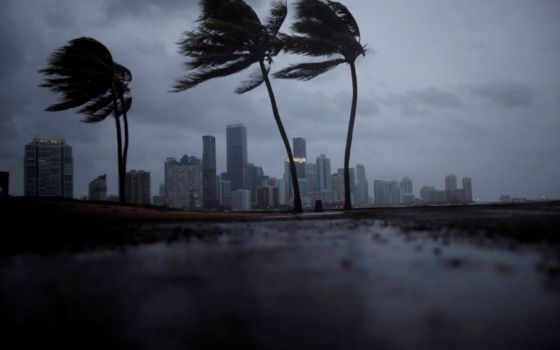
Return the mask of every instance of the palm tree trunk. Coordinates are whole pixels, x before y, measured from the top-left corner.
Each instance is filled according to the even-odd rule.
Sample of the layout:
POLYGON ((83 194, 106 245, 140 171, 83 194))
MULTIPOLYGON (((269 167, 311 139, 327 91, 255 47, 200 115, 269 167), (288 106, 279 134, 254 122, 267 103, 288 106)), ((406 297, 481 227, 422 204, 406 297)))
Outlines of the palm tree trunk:
POLYGON ((352 209, 351 197, 350 176, 349 166, 354 125, 355 121, 357 102, 357 95, 358 89, 356 72, 355 65, 352 61, 350 64, 351 71, 353 91, 351 111, 349 120, 349 124, 346 143, 344 165, 344 180, 345 198, 344 209, 348 210, 352 209))
POLYGON ((118 114, 118 106, 115 85, 113 84, 112 92, 113 98, 113 104, 114 114, 116 126, 117 136, 118 158, 118 175, 119 197, 119 203, 125 203, 125 175, 123 171, 122 139, 120 122, 118 114))
POLYGON ((264 61, 259 61, 259 62, 264 81, 265 81, 270 99, 273 113, 276 122, 289 158, 290 169, 294 192, 294 211, 299 213, 303 212, 302 202, 301 199, 295 164, 292 152, 289 141, 282 123, 280 117, 271 84, 268 77, 268 73, 264 64, 264 61))
POLYGON ((124 145, 122 161, 123 171, 126 175, 127 163, 127 157, 129 142, 129 133, 127 117, 126 110, 125 102, 122 92, 119 96, 120 102, 123 109, 122 111, 124 126, 124 145))

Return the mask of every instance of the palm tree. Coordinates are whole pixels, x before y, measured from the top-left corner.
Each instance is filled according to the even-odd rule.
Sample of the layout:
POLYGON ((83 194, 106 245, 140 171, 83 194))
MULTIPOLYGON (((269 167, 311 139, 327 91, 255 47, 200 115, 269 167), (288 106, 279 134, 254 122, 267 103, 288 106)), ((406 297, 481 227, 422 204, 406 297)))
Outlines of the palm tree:
POLYGON ((54 92, 62 94, 58 102, 49 106, 46 111, 60 111, 83 106, 76 112, 85 115, 83 122, 94 123, 104 120, 112 113, 115 119, 117 135, 119 183, 119 194, 121 203, 125 202, 125 183, 126 163, 128 148, 128 125, 126 112, 130 109, 132 101, 127 84, 132 80, 131 72, 125 67, 113 61, 110 51, 101 43, 93 38, 81 37, 73 40, 53 53, 48 60, 48 67, 38 71, 45 75, 45 82, 39 86, 48 88, 54 92), (124 122, 124 151, 122 144, 122 135, 120 120, 122 114, 124 122))
POLYGON ((175 92, 183 91, 194 87, 201 83, 214 78, 224 77, 245 70, 257 62, 259 66, 255 72, 234 91, 238 94, 243 94, 265 83, 270 98, 273 115, 282 138, 289 160, 294 193, 294 209, 297 213, 303 211, 296 170, 291 147, 279 114, 276 101, 268 75, 274 57, 281 51, 280 41, 278 37, 279 31, 287 15, 287 5, 285 0, 275 1, 266 20, 262 23, 252 8, 242 0, 201 0, 202 12, 198 20, 199 24, 195 31, 186 32, 184 36, 178 43, 181 54, 189 58, 186 67, 191 71, 175 85, 175 92))
POLYGON ((351 209, 349 164, 356 112, 358 90, 355 63, 358 56, 365 55, 365 46, 361 46, 359 28, 353 16, 345 6, 335 1, 313 0, 299 0, 296 5, 296 21, 291 28, 297 35, 282 35, 283 47, 287 52, 315 57, 328 57, 326 61, 296 64, 288 67, 274 74, 274 77, 289 79, 309 80, 336 67, 344 62, 350 66, 352 80, 353 94, 346 143, 344 165, 345 209, 351 209))

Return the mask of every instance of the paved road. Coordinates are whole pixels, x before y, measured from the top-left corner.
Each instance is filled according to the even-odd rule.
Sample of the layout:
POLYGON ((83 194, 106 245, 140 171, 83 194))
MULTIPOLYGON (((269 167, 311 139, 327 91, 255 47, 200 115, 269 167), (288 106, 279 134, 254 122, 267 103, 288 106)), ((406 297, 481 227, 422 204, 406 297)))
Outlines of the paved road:
POLYGON ((176 233, 180 239, 50 255, 13 255, 0 259, 0 325, 4 340, 17 340, 20 349, 34 342, 72 345, 76 348, 193 349, 558 349, 560 344, 560 280, 554 262, 543 247, 510 244, 506 241, 475 240, 428 231, 404 231, 370 219, 340 219, 325 220, 271 220, 263 222, 169 224, 143 226, 143 234, 154 235, 176 233))

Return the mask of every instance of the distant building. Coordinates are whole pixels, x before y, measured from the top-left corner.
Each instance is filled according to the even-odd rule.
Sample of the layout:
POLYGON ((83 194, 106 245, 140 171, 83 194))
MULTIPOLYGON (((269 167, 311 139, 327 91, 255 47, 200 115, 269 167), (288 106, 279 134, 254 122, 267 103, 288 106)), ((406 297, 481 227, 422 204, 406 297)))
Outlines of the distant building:
POLYGON ((152 196, 152 204, 155 205, 162 207, 167 205, 167 202, 165 196, 165 184, 159 184, 159 191, 157 196, 152 196))
POLYGON ((455 175, 454 174, 450 174, 445 177, 445 191, 448 192, 453 191, 457 189, 457 180, 455 175))
POLYGON ((0 197, 5 197, 9 195, 9 172, 6 172, 0 171, 0 197))
POLYGON ((179 162, 174 158, 167 158, 165 165, 165 176, 166 202, 169 207, 180 209, 193 209, 202 207, 202 163, 199 158, 192 156, 184 155, 179 162))
POLYGON ((151 193, 150 172, 142 170, 131 170, 126 173, 125 190, 125 197, 127 203, 143 205, 149 205, 151 202, 151 193))
POLYGON ((255 165, 251 163, 247 163, 246 174, 246 189, 251 190, 251 202, 256 204, 257 188, 262 186, 262 183, 264 179, 264 173, 263 168, 259 166, 255 166, 255 165))
POLYGON ((25 146, 24 169, 24 196, 43 197, 62 197, 73 198, 73 167, 72 148, 61 139, 33 139, 33 141, 25 146))
POLYGON ((332 187, 331 182, 331 168, 330 159, 323 154, 316 158, 316 175, 317 191, 321 192, 322 191, 331 191, 332 187))
POLYGON ((98 177, 90 182, 88 188, 88 199, 91 201, 107 201, 107 185, 106 176, 105 174, 98 177))
POLYGON ((501 202, 507 203, 512 202, 512 199, 510 195, 501 195, 499 198, 501 202))
POLYGON ((220 206, 227 209, 231 209, 232 205, 232 200, 231 181, 229 180, 221 180, 220 183, 220 206))
POLYGON ((251 209, 250 196, 250 191, 248 190, 239 189, 231 192, 231 202, 232 210, 240 211, 249 210, 251 209))
POLYGON ((374 180, 374 200, 376 205, 380 206, 391 205, 395 205, 401 203, 401 194, 398 182, 396 181, 392 181, 374 180))
POLYGON ((345 198, 344 177, 340 172, 338 172, 331 175, 331 181, 332 191, 334 192, 335 196, 335 202, 341 203, 344 202, 345 198))
POLYGON ((269 209, 274 208, 278 206, 278 188, 270 186, 265 186, 257 188, 257 196, 256 207, 260 209, 269 209))
POLYGON ((473 201, 472 196, 472 181, 470 177, 464 177, 462 180, 463 184, 464 196, 464 200, 467 202, 471 202, 473 201))
POLYGON ((306 192, 314 192, 318 191, 317 180, 317 173, 316 175, 317 168, 315 163, 306 162, 306 166, 305 164, 306 170, 306 183, 307 187, 306 192))
POLYGON ((218 204, 216 174, 216 153, 215 140, 214 136, 207 135, 203 137, 203 145, 202 168, 202 179, 203 207, 206 209, 210 209, 217 208, 218 204))
POLYGON ((355 206, 367 206, 369 203, 369 188, 367 179, 365 173, 365 167, 359 163, 356 167, 356 172, 357 178, 356 178, 355 201, 355 206))
POLYGON ((402 198, 402 202, 405 203, 410 203, 414 201, 415 197, 413 193, 413 185, 412 181, 408 176, 404 176, 400 181, 399 183, 399 187, 401 192, 402 198))
POLYGON ((428 203, 445 203, 447 200, 446 191, 438 190, 435 188, 431 186, 423 186, 420 191, 420 197, 423 202, 428 203))
POLYGON ((241 124, 236 124, 234 125, 228 125, 226 130, 227 156, 227 171, 231 185, 232 192, 239 189, 246 189, 246 171, 248 159, 247 156, 247 130, 245 126, 241 124))

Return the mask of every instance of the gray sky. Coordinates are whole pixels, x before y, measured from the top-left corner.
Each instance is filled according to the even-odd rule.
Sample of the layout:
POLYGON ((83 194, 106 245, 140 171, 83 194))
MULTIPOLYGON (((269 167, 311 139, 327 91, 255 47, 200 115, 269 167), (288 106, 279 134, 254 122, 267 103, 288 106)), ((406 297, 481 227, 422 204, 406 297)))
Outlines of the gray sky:
MULTIPOLYGON (((358 59, 359 101, 351 164, 364 163, 369 182, 375 179, 393 180, 408 175, 413 179, 415 194, 424 184, 444 188, 444 176, 450 173, 473 178, 473 196, 482 200, 495 200, 501 194, 534 198, 560 196, 560 0, 348 0, 343 2, 355 16, 368 49, 367 56, 358 59)), ((184 72, 176 44, 184 31, 193 29, 199 11, 198 2, 193 0, 3 0, 0 5, 0 170, 10 172, 10 193, 23 194, 23 146, 35 137, 62 137, 73 147, 75 166, 75 196, 86 195, 88 181, 107 172, 109 193, 117 193, 116 141, 114 124, 110 119, 94 125, 81 123, 74 111, 51 113, 42 111, 58 97, 39 86, 42 77, 36 72, 45 66, 48 55, 71 39, 89 35, 102 42, 112 51, 114 59, 129 68, 134 75, 131 87, 134 100, 129 118, 131 131, 129 169, 144 169, 152 172, 152 192, 156 195, 159 182, 163 182, 163 164, 166 157, 180 157, 184 154, 202 156, 202 134, 216 136, 218 171, 225 171, 225 130, 227 124, 244 123, 248 130, 249 161, 262 166, 268 175, 281 177, 285 152, 272 116, 268 96, 263 86, 240 97, 232 92, 236 85, 250 74, 251 70, 224 79, 214 80, 182 93, 168 93, 173 84, 184 72)), ((342 165, 351 94, 350 72, 346 65, 308 82, 274 80, 273 84, 288 137, 304 137, 307 141, 308 158, 313 160, 323 152, 330 158, 334 173, 342 165)), ((273 71, 302 59, 294 56, 283 56, 276 59, 273 71)), ((263 17, 270 3, 265 0, 249 1, 263 17)), ((289 22, 281 29, 289 31, 289 22)))

